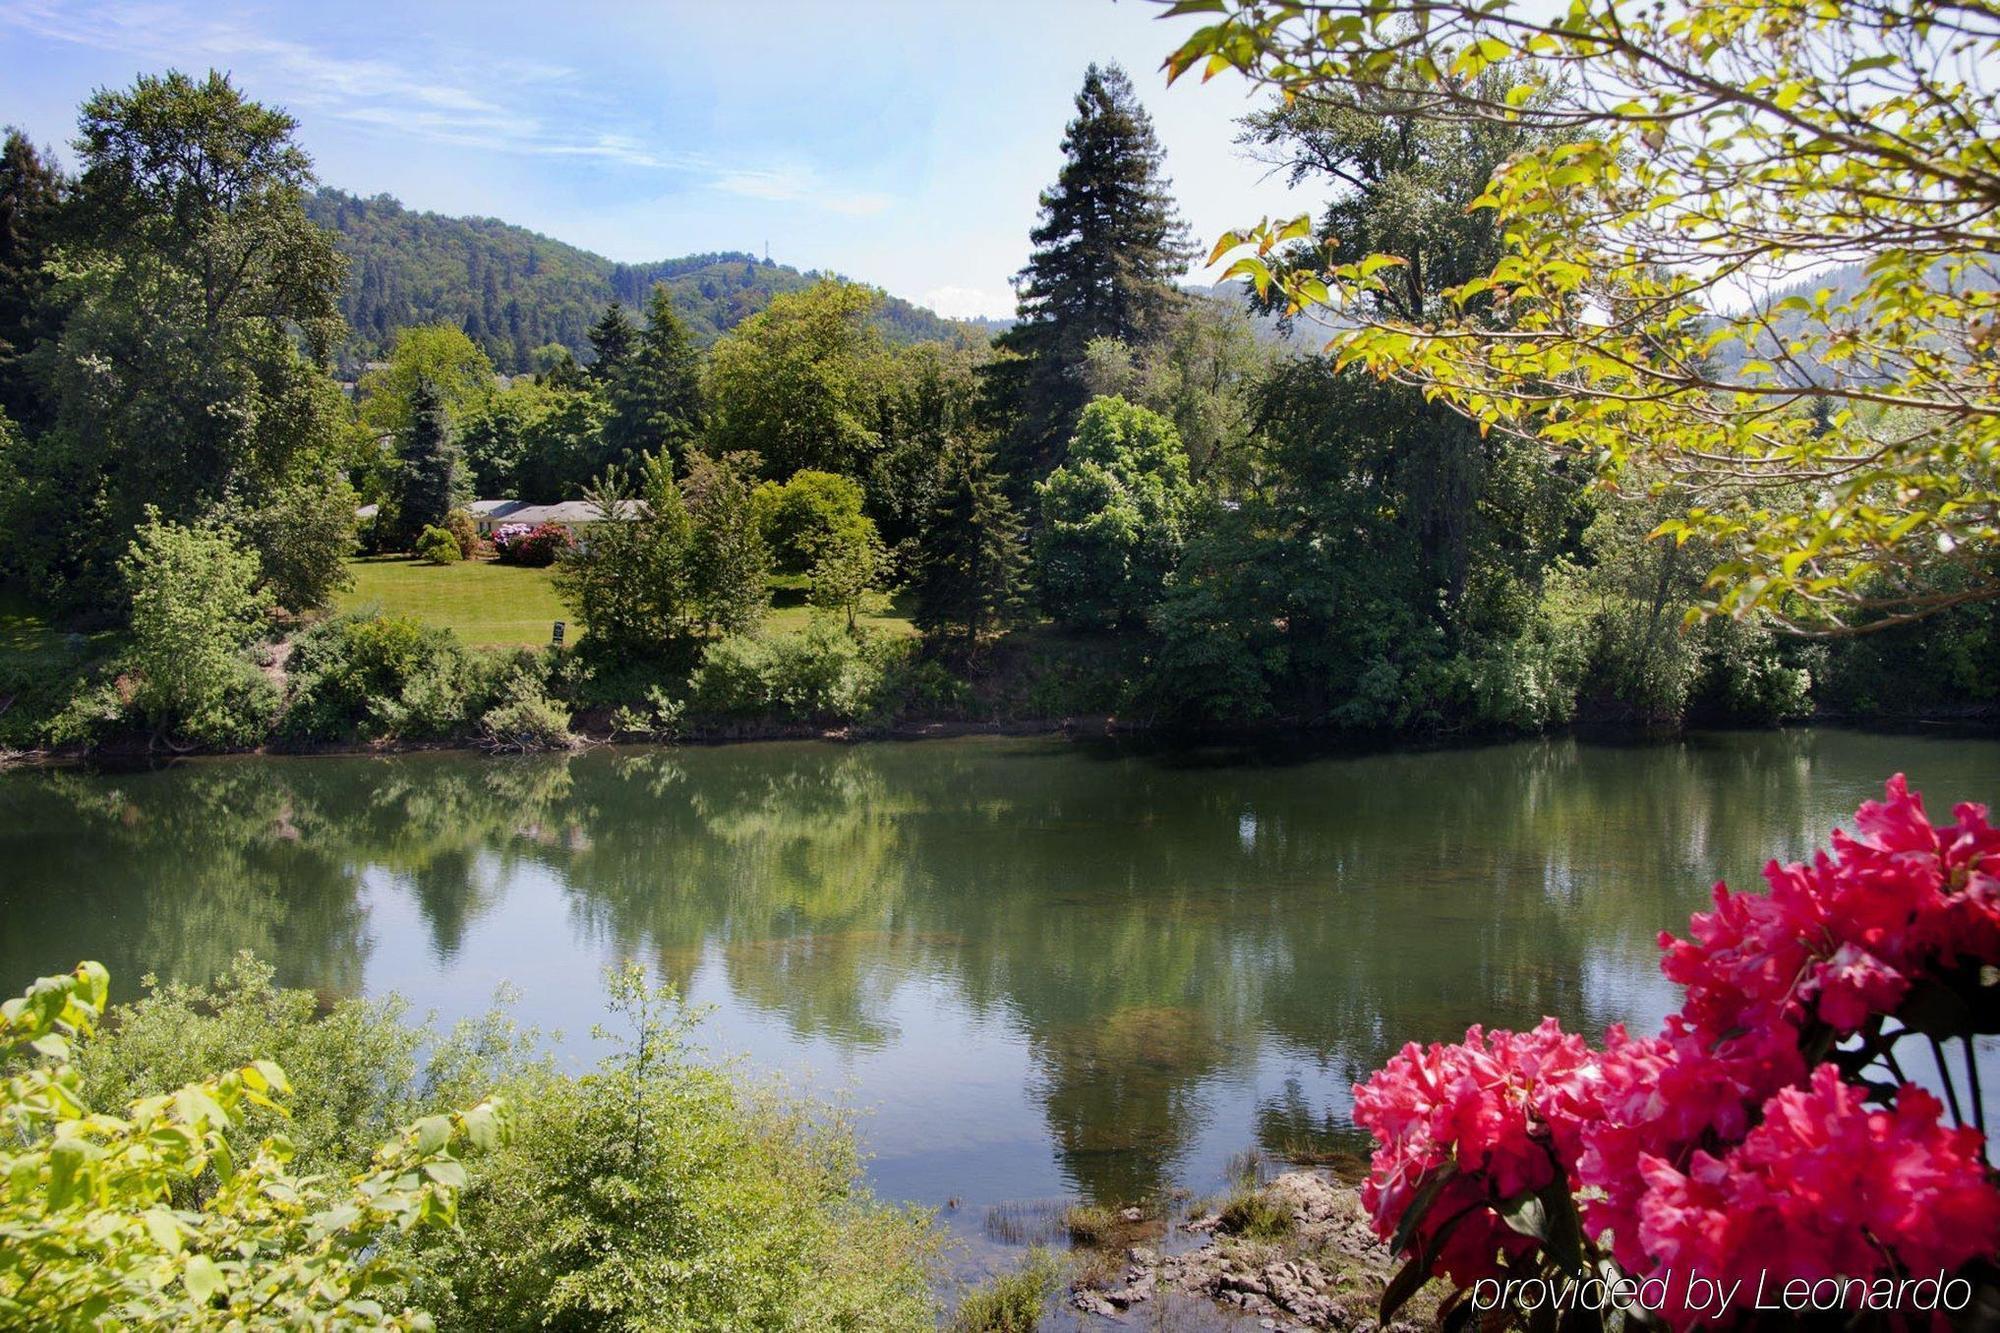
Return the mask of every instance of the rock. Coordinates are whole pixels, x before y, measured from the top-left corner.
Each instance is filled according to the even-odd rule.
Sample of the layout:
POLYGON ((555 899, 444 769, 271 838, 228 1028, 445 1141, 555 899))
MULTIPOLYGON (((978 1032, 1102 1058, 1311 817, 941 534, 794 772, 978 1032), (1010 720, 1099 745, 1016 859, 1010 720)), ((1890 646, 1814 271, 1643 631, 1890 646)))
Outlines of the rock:
POLYGON ((1083 1313, 1116 1320, 1121 1320, 1121 1310, 1102 1294, 1089 1289, 1079 1289, 1072 1293, 1072 1304, 1083 1313))
POLYGON ((1119 1216, 1121 1221, 1128 1223, 1135 1223, 1143 1221, 1145 1216, 1143 1210, 1137 1207, 1128 1207, 1120 1212, 1119 1216))
POLYGON ((1128 1261, 1135 1266, 1142 1268, 1153 1268, 1158 1266, 1161 1262, 1159 1254, 1150 1248, 1142 1246, 1133 1246, 1128 1251, 1128 1261))

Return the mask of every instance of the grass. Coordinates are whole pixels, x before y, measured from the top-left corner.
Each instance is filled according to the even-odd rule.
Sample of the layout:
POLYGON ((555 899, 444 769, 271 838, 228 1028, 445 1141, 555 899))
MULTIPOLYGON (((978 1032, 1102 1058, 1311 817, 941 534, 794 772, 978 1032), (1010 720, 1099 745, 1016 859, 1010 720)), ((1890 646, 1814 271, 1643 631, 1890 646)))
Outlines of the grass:
MULTIPOLYGON (((555 593, 549 571, 476 560, 440 566, 395 555, 351 559, 353 587, 338 596, 335 609, 346 611, 371 607, 452 629, 468 645, 480 647, 534 646, 549 643, 553 621, 567 622, 566 638, 573 643, 582 631, 555 593)), ((773 633, 803 630, 811 618, 802 578, 781 576, 772 580, 773 607, 766 624, 773 633)), ((917 632, 905 612, 879 598, 857 618, 861 626, 901 637, 917 632)), ((0 606, 0 634, 5 632, 4 606, 0 606)))
POLYGON ((378 606, 384 613, 406 615, 421 622, 450 628, 468 645, 482 647, 536 646, 550 642, 553 621, 569 621, 568 636, 573 639, 580 631, 554 591, 549 571, 476 560, 441 566, 398 556, 356 558, 348 563, 354 585, 336 598, 336 609, 346 611, 378 606))
POLYGON ((1252 1180, 1238 1185, 1219 1210, 1219 1228, 1222 1232, 1256 1241, 1275 1242, 1290 1234, 1296 1222, 1291 1207, 1252 1180))
POLYGON ((1061 1279, 1061 1265, 1046 1249, 1035 1247, 1017 1271, 995 1277, 965 1295, 950 1326, 954 1333, 1032 1333, 1038 1327, 1045 1305, 1061 1279))
POLYGON ((115 651, 119 637, 113 630, 73 635, 48 622, 24 596, 0 589, 0 747, 34 744, 47 720, 65 705, 88 664, 115 651))

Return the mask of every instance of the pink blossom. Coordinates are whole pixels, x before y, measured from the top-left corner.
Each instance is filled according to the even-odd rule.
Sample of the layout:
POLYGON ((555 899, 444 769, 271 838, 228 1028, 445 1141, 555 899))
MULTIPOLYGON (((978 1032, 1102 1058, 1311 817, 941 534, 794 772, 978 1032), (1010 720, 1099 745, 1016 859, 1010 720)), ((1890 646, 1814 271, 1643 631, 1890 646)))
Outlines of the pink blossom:
POLYGON ((1646 1189, 1636 1211, 1638 1245, 1658 1266, 1775 1290, 1791 1278, 1872 1277, 1884 1273, 1949 1271, 2000 1248, 2000 1194, 1988 1180, 1977 1130, 1944 1126, 1938 1101, 1917 1087, 1904 1087, 1893 1110, 1869 1108, 1862 1090, 1841 1082, 1833 1066, 1820 1066, 1806 1088, 1786 1088, 1766 1102, 1762 1122, 1722 1156, 1696 1150, 1684 1171, 1651 1154, 1639 1162, 1646 1189))
POLYGON ((1429 1241, 1446 1222, 1470 1208, 1447 1239, 1440 1266, 1463 1282, 1493 1272, 1497 1253, 1524 1253, 1534 1246, 1505 1225, 1487 1204, 1544 1188, 1562 1176, 1569 1186, 1583 1122, 1595 1115, 1596 1063, 1581 1038, 1564 1034, 1551 1018, 1527 1033, 1471 1028, 1462 1044, 1408 1045, 1369 1081, 1355 1089, 1355 1120, 1374 1134, 1379 1144, 1362 1196, 1378 1233, 1389 1238, 1424 1184, 1449 1163, 1457 1169, 1417 1231, 1419 1244, 1429 1241))

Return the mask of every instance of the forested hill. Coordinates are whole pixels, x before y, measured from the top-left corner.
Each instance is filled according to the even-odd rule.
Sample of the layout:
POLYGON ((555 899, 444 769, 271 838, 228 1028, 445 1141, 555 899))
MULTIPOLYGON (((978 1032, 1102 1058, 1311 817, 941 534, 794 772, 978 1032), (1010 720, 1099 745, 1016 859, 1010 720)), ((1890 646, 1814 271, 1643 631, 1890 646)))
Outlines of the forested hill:
MULTIPOLYGON (((336 234, 351 266, 341 305, 354 334, 342 357, 348 365, 382 355, 400 326, 446 321, 461 325, 504 373, 526 370, 534 349, 554 341, 582 354, 588 348, 587 331, 614 296, 634 308, 635 316, 655 282, 666 282, 684 320, 704 344, 765 306, 777 294, 804 288, 819 276, 738 252, 702 254, 644 264, 627 265, 496 219, 446 216, 409 210, 387 195, 367 199, 324 188, 306 202, 309 215, 336 234)), ((888 337, 899 343, 986 336, 980 326, 947 320, 899 298, 888 297, 878 317, 888 337)))

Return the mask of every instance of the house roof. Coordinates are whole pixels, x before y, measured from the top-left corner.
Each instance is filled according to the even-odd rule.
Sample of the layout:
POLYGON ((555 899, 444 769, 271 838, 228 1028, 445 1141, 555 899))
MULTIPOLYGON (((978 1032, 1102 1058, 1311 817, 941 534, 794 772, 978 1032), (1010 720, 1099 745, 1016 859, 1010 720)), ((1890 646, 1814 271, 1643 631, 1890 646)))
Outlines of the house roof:
MULTIPOLYGON (((496 522, 517 523, 532 526, 544 522, 571 525, 601 521, 603 517, 595 503, 587 501, 570 501, 539 505, 512 499, 482 499, 469 502, 463 508, 475 518, 496 522)), ((618 503, 615 517, 622 519, 634 517, 639 511, 639 501, 627 500, 618 503)), ((357 519, 373 519, 378 513, 378 505, 370 504, 356 509, 357 519)))

